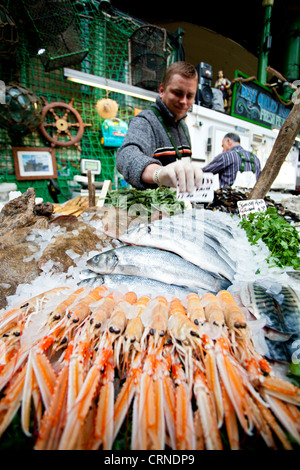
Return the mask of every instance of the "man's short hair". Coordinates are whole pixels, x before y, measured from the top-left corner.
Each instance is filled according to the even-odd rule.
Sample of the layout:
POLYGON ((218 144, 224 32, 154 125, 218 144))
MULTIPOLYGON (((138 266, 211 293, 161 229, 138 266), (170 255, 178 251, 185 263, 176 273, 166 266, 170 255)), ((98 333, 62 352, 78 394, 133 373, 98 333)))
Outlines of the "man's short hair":
POLYGON ((240 138, 237 134, 233 133, 227 133, 224 137, 224 139, 228 138, 235 142, 240 143, 240 138))
POLYGON ((172 64, 166 69, 165 74, 163 78, 162 85, 163 85, 165 89, 175 74, 179 74, 186 78, 194 78, 198 80, 198 74, 196 68, 191 64, 187 62, 183 61, 179 61, 172 64))

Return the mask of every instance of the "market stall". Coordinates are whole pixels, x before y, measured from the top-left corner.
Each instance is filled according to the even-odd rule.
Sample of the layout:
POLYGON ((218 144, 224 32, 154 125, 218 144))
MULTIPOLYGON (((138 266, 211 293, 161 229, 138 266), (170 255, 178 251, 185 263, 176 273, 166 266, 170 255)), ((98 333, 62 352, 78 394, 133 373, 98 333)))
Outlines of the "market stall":
MULTIPOLYGON (((0 70, 0 314, 0 450, 120 450, 179 451, 257 449, 299 450, 300 440, 299 346, 300 342, 300 215, 297 179, 299 148, 298 142, 300 106, 296 97, 282 103, 274 92, 282 83, 264 84, 236 70, 231 110, 201 101, 212 80, 211 66, 201 61, 197 96, 186 117, 187 154, 191 156, 190 134, 195 168, 209 163, 218 152, 225 133, 239 131, 244 149, 257 153, 263 171, 250 196, 248 190, 213 187, 211 174, 199 192, 204 198, 183 197, 171 188, 135 190, 116 169, 116 150, 122 145, 131 119, 154 103, 167 65, 181 60, 181 28, 174 34, 131 17, 106 2, 55 2, 18 0, 0 8, 1 55, 0 70)), ((282 81, 294 92, 298 89, 289 76, 282 81)), ((161 183, 157 173, 149 185, 161 183)))
POLYGON ((4 253, 17 240, 24 256, 8 263, 1 285, 10 283, 14 273, 28 266, 27 276, 12 280, 0 313, 1 350, 0 381, 1 386, 0 417, 1 446, 10 448, 19 439, 21 448, 50 449, 121 449, 168 450, 277 448, 292 449, 299 446, 299 428, 298 349, 300 324, 299 275, 299 215, 267 198, 267 210, 242 221, 237 211, 237 201, 246 198, 244 191, 231 191, 217 208, 217 203, 184 207, 172 190, 160 189, 141 191, 127 189, 109 192, 102 207, 84 207, 87 201, 79 198, 60 205, 36 205, 34 191, 30 190, 7 204, 1 212, 1 246, 4 253))

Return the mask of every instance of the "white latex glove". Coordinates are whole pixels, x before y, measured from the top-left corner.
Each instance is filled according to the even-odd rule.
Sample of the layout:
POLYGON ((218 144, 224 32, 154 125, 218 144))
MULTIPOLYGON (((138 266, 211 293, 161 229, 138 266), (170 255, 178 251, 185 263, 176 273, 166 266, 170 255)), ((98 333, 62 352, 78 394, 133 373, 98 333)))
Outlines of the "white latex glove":
POLYGON ((180 192, 187 192, 192 193, 194 189, 200 187, 202 182, 203 177, 203 173, 201 169, 195 164, 191 163, 190 158, 184 158, 184 159, 176 161, 170 164, 159 169, 158 178, 159 184, 164 186, 171 187, 177 187, 178 183, 180 192))

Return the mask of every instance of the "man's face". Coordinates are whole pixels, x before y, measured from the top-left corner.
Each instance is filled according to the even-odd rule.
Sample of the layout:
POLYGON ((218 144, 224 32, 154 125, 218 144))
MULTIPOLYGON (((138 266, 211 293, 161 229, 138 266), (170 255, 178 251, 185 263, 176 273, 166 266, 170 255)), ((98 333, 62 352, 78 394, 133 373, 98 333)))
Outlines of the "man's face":
POLYGON ((190 108, 194 102, 195 96, 197 91, 198 81, 196 78, 187 78, 175 73, 165 89, 161 83, 159 90, 159 95, 163 102, 174 116, 176 121, 184 117, 187 112, 190 108))
POLYGON ((229 150, 231 149, 233 145, 233 141, 231 139, 227 138, 226 138, 224 139, 223 139, 222 143, 222 147, 224 152, 229 150))

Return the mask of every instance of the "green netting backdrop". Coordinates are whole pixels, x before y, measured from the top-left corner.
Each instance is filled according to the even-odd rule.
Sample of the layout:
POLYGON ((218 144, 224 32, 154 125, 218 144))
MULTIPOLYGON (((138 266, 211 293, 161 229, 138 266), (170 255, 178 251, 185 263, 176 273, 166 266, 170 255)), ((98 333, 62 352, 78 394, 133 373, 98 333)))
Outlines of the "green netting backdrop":
MULTIPOLYGON (((80 158, 100 159, 101 163, 101 174, 95 178, 101 181, 108 179, 112 180, 114 189, 121 185, 121 179, 115 169, 115 159, 116 149, 104 147, 101 142, 101 126, 103 122, 95 107, 98 100, 108 97, 116 101, 119 107, 117 117, 127 122, 134 114, 135 108, 142 109, 149 107, 150 102, 88 86, 68 81, 64 74, 64 67, 72 68, 95 75, 122 82, 128 83, 129 71, 128 38, 144 23, 115 9, 103 11, 99 6, 100 2, 90 1, 42 0, 5 0, 0 2, 16 23, 19 40, 15 53, 8 56, 0 56, 0 80, 7 85, 16 82, 32 91, 36 95, 49 103, 56 102, 70 103, 73 98, 73 106, 80 114, 84 123, 90 125, 85 127, 83 136, 79 143, 81 151, 75 145, 68 147, 55 146, 55 155, 59 174, 57 182, 61 191, 59 201, 74 197, 79 188, 73 181, 74 175, 80 174, 80 158), (59 47, 54 42, 57 32, 54 27, 56 23, 65 31, 63 40, 70 40, 73 50, 69 61, 74 62, 74 53, 78 62, 69 64, 66 50, 62 50, 61 54, 63 66, 60 66, 59 47), (71 14, 75 35, 72 39, 70 26, 65 23, 71 14), (54 44, 56 48, 57 63, 51 56, 54 44), (46 43, 46 53, 38 54, 46 43)), ((51 143, 41 133, 38 129, 21 136, 0 127, 0 182, 15 182, 19 191, 23 192, 29 187, 35 187, 36 195, 47 201, 53 200, 48 193, 48 180, 30 180, 20 181, 16 180, 12 148, 16 146, 50 147, 51 143)), ((174 51, 167 41, 167 63, 173 62, 174 51)))

